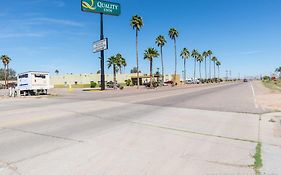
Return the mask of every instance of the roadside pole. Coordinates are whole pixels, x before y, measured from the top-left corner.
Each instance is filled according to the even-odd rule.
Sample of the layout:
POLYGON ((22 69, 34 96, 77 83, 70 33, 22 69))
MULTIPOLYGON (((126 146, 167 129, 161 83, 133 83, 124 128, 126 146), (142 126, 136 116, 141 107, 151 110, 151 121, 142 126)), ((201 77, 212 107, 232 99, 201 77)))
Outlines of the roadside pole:
MULTIPOLYGON (((105 79, 104 64, 104 50, 101 50, 101 89, 102 91, 105 90, 105 79)), ((103 13, 100 13, 100 40, 103 40, 104 39, 103 28, 103 13)))
POLYGON ((103 15, 119 16, 121 13, 121 7, 119 3, 110 2, 101 0, 81 0, 81 9, 83 12, 87 12, 96 13, 100 14, 100 40, 96 42, 94 42, 93 47, 93 53, 100 52, 100 56, 101 76, 101 91, 105 90, 106 85, 105 84, 105 72, 104 68, 105 64, 104 51, 108 49, 108 38, 104 38, 103 15))

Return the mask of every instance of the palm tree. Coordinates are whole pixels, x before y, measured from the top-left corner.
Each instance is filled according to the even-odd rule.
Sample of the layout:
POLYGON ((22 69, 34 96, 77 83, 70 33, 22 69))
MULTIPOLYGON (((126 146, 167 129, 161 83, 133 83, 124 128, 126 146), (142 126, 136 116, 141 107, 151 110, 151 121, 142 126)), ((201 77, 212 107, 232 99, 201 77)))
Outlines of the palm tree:
POLYGON ((211 58, 213 54, 214 53, 210 50, 208 50, 207 53, 209 57, 209 78, 211 79, 212 78, 211 71, 211 58))
POLYGON ((279 79, 281 76, 281 66, 277 68, 276 68, 275 72, 279 73, 279 79))
POLYGON ((55 71, 56 76, 57 75, 59 74, 59 70, 57 68, 55 71))
POLYGON ((207 62, 208 52, 206 51, 204 51, 202 55, 204 60, 205 60, 205 79, 207 79, 207 62))
POLYGON ((161 83, 163 86, 164 82, 164 68, 163 53, 163 46, 165 45, 166 41, 165 37, 161 35, 159 35, 156 39, 155 43, 156 43, 158 47, 160 47, 161 62, 162 68, 162 81, 161 83))
POLYGON ((4 66, 4 72, 5 86, 7 88, 8 81, 8 77, 9 75, 8 74, 9 64, 11 60, 11 58, 10 57, 6 55, 2 55, 1 58, 2 62, 4 66))
POLYGON ((200 80, 202 80, 201 67, 201 63, 202 63, 204 58, 203 57, 199 52, 197 56, 197 60, 199 63, 199 70, 200 76, 200 80))
POLYGON ((108 69, 112 67, 113 67, 113 80, 114 78, 113 82, 114 80, 113 86, 114 84, 114 88, 115 90, 117 86, 116 85, 116 75, 118 67, 118 66, 120 62, 117 56, 110 56, 112 57, 108 58, 107 62, 108 64, 108 69))
POLYGON ((152 80, 153 64, 153 59, 159 56, 159 54, 157 50, 153 48, 147 48, 149 49, 145 50, 144 55, 144 59, 148 60, 149 62, 150 60, 150 85, 151 89, 153 87, 152 80))
POLYGON ((220 69, 221 63, 222 62, 218 61, 217 60, 216 65, 218 69, 218 80, 220 77, 220 69))
POLYGON ((196 64, 199 52, 198 54, 198 52, 195 48, 192 52, 191 56, 194 58, 194 79, 193 80, 195 84, 196 72, 196 64))
POLYGON ((215 56, 213 57, 212 57, 211 61, 215 62, 214 63, 214 78, 216 78, 216 68, 215 70, 216 63, 218 60, 215 56))
POLYGON ((183 58, 184 62, 184 81, 186 81, 186 60, 190 57, 190 53, 188 49, 187 48, 183 48, 183 49, 180 56, 183 58))
POLYGON ((176 39, 179 35, 179 33, 175 28, 171 28, 169 31, 169 36, 174 42, 175 57, 175 70, 174 77, 174 81, 173 83, 175 84, 177 72, 177 54, 176 43, 176 39))
POLYGON ((117 65, 119 69, 121 74, 122 74, 122 67, 124 67, 124 69, 127 64, 125 58, 123 58, 123 57, 119 52, 116 56, 117 58, 116 59, 118 60, 118 64, 117 65))
POLYGON ((134 30, 135 28, 136 30, 136 61, 137 67, 136 65, 137 69, 137 88, 139 88, 139 70, 138 55, 138 33, 143 26, 143 21, 142 17, 141 17, 137 15, 133 16, 130 23, 134 30))

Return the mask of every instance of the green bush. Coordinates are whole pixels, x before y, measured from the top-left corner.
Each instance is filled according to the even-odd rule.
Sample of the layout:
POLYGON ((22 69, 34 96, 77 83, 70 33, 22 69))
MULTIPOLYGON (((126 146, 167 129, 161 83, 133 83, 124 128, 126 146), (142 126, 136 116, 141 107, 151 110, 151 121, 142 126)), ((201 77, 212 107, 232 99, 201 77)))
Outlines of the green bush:
POLYGON ((127 79, 129 80, 125 80, 126 86, 130 86, 132 83, 131 79, 127 79))
POLYGON ((96 82, 92 81, 91 80, 90 87, 92 88, 96 88, 98 84, 96 82))
POLYGON ((271 78, 268 76, 264 76, 263 79, 265 81, 270 81, 271 78))

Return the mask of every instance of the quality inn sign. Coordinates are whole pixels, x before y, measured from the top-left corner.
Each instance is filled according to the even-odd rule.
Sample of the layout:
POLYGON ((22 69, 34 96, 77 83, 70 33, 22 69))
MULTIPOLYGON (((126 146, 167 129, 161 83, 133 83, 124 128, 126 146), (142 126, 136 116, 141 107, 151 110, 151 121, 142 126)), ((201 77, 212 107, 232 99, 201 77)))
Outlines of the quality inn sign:
POLYGON ((121 7, 119 3, 116 3, 99 0, 82 0, 81 3, 81 7, 82 11, 88 12, 99 13, 110 15, 119 16, 121 12, 121 7))

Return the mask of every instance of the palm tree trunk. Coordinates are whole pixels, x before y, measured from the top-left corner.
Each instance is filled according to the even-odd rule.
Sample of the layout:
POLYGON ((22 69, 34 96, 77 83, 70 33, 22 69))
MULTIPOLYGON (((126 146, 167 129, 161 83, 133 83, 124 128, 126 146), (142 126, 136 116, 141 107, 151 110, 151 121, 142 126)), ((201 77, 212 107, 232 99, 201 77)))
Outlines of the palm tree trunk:
POLYGON ((193 80, 195 84, 196 72, 196 58, 194 58, 194 79, 193 80))
POLYGON ((211 70, 211 54, 209 57, 209 78, 212 79, 211 70))
POLYGON ((137 88, 139 89, 140 84, 139 79, 139 69, 138 54, 138 31, 136 28, 136 55, 137 69, 137 88))
POLYGON ((184 81, 186 81, 186 59, 184 57, 184 81))
POLYGON ((154 87, 153 86, 152 81, 152 65, 153 67, 152 63, 153 65, 152 60, 151 58, 150 63, 150 88, 154 87))
POLYGON ((205 56, 205 81, 207 78, 207 58, 205 56))
POLYGON ((176 43, 176 39, 174 39, 174 43, 175 55, 175 67, 174 80, 174 85, 176 83, 175 80, 176 82, 177 68, 177 56, 176 43))
POLYGON ((164 84, 164 80, 165 82, 164 77, 164 67, 163 54, 163 48, 161 45, 160 50, 161 57, 162 71, 162 87, 164 84))
POLYGON ((218 65, 218 80, 220 77, 220 70, 218 65))
POLYGON ((214 78, 216 78, 216 62, 214 62, 214 78))
POLYGON ((9 64, 7 64, 7 86, 9 83, 9 64))
POLYGON ((199 62, 199 67, 200 77, 200 81, 202 79, 201 68, 201 62, 199 62))
POLYGON ((7 65, 4 65, 4 79, 5 87, 7 90, 7 65))
POLYGON ((115 90, 116 88, 116 68, 114 64, 113 66, 113 82, 114 80, 113 84, 115 90))

